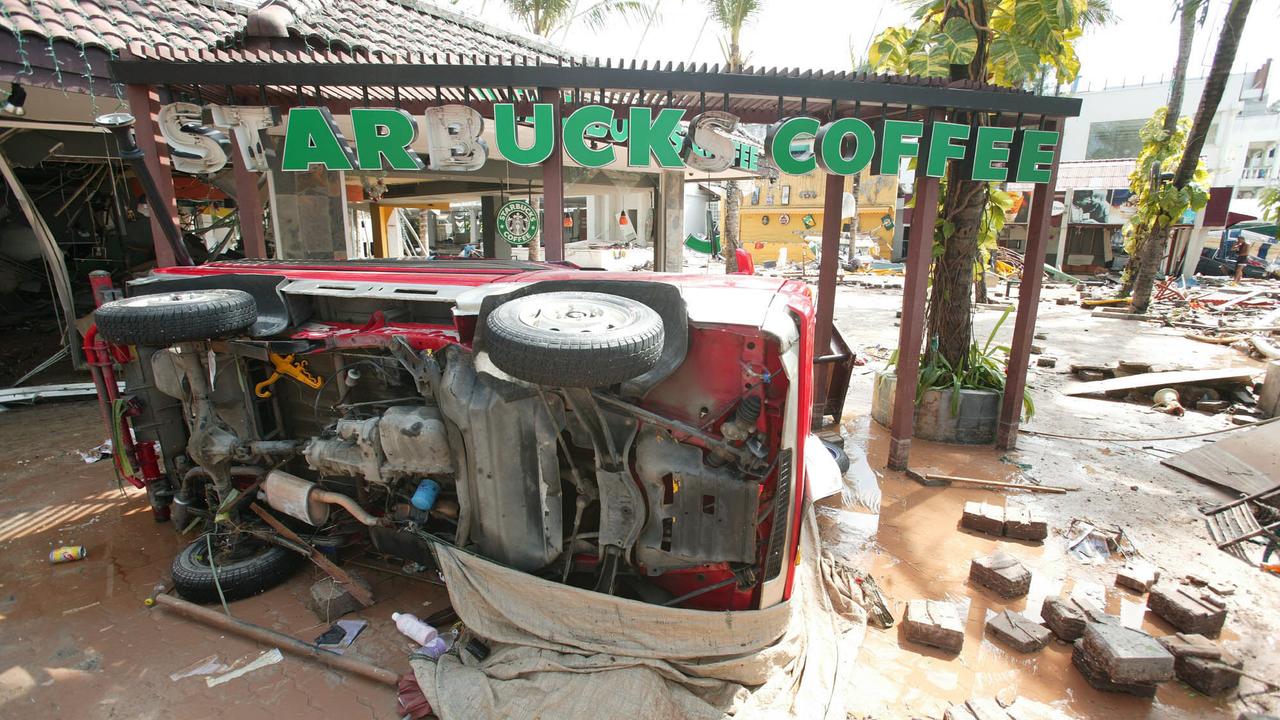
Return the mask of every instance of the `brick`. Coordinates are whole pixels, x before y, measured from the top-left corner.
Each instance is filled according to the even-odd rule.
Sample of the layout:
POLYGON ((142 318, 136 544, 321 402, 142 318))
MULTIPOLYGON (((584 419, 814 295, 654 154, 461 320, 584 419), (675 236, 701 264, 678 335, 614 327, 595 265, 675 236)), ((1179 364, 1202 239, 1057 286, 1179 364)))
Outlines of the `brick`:
POLYGON ((944 713, 944 720, 1009 720, 1009 715, 992 699, 970 699, 964 703, 949 707, 944 713))
POLYGON ((964 528, 998 536, 1003 534, 1005 522, 1005 510, 1001 507, 978 502, 965 502, 961 525, 964 528))
POLYGON ((1015 702, 1005 708, 1010 720, 1072 720, 1072 716, 1048 705, 1030 700, 1026 698, 1018 698, 1015 702))
POLYGON ((1029 590, 1031 582, 1031 573, 1014 557, 1001 551, 996 551, 990 555, 974 558, 971 562, 969 578, 974 583, 990 589, 1005 598, 1013 598, 1025 596, 1029 590))
POLYGON ((1161 682, 1172 678, 1174 670, 1174 657, 1159 641, 1142 631, 1120 626, 1092 622, 1086 629, 1081 641, 1083 648, 1092 664, 1103 670, 1107 679, 1120 684, 1161 682))
POLYGON ((1157 585, 1152 588, 1148 597, 1147 608, 1168 622, 1180 631, 1187 633, 1195 633, 1215 638, 1220 632, 1225 622, 1227 612, 1225 608, 1203 597, 1207 596, 1221 603, 1221 599, 1211 593, 1180 586, 1157 585))
POLYGON ((1190 657, 1198 657, 1212 659, 1222 657, 1223 649, 1211 640, 1199 634, 1176 633, 1158 639, 1175 658, 1190 657))
POLYGON ((1148 562, 1138 560, 1129 562, 1117 573, 1116 584, 1144 594, 1160 579, 1160 571, 1148 562))
POLYGON ((1054 634, 1060 639, 1067 642, 1072 642, 1078 639, 1083 635, 1087 622, 1084 613, 1076 606, 1070 602, 1060 597, 1046 597, 1041 608, 1041 615, 1045 623, 1054 634))
POLYGON ((1104 692, 1125 693, 1141 697, 1151 698, 1155 696, 1157 689, 1157 683, 1124 683, 1116 682, 1107 677, 1105 670, 1091 660, 1087 653, 1083 648, 1083 640, 1077 640, 1074 644, 1071 658, 1073 663, 1087 681, 1094 689, 1104 692))
POLYGON ((1005 507, 1004 535, 1011 538, 1027 540, 1043 541, 1048 535, 1047 522, 1039 511, 1028 508, 1013 508, 1005 507))
POLYGON ((1056 367, 1057 357, 1046 355, 1042 355, 1037 358, 1037 366, 1041 367, 1050 368, 1056 367))
POLYGON ((1040 650, 1048 643, 1052 635, 1050 630, 1018 613, 1010 610, 1006 610, 991 618, 986 625, 986 630, 989 635, 1019 652, 1028 653, 1040 650))
MULTIPOLYGON (((311 585, 307 607, 323 622, 330 622, 364 607, 343 585, 336 582, 333 578, 325 577, 311 585)), ((357 584, 369 590, 369 584, 353 571, 346 571, 357 584)))
POLYGON ((1083 614, 1088 623, 1099 623, 1120 626, 1121 622, 1118 616, 1108 614, 1088 600, 1077 597, 1073 597, 1070 602, 1074 606, 1083 614))
POLYGON ((903 624, 903 632, 908 640, 958 653, 962 649, 964 640, 964 623, 957 606, 952 603, 940 601, 917 599, 909 601, 903 624))
POLYGON ((1175 671, 1177 678, 1203 694, 1211 696, 1218 695, 1239 686, 1240 676, 1238 672, 1232 672, 1231 667, 1238 670, 1243 668, 1244 662, 1224 650, 1219 658, 1209 658, 1189 656, 1178 657, 1175 663, 1175 671))

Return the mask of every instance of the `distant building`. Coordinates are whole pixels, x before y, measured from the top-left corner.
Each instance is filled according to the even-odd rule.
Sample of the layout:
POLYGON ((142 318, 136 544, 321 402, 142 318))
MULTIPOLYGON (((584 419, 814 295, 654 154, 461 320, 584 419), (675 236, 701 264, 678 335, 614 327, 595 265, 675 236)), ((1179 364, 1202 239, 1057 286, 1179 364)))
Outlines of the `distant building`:
MULTIPOLYGON (((1058 183, 1069 221, 1061 233, 1059 249, 1049 248, 1050 262, 1070 271, 1071 266, 1106 265, 1119 269, 1112 253, 1122 253, 1119 230, 1131 214, 1127 176, 1141 148, 1139 131, 1157 109, 1168 103, 1169 81, 1161 81, 1076 93, 1084 102, 1080 116, 1067 122, 1061 153, 1062 163, 1058 183)), ((1183 273, 1192 274, 1202 246, 1231 221, 1261 215, 1257 200, 1263 188, 1280 182, 1280 103, 1268 89, 1275 84, 1269 59, 1260 69, 1232 74, 1202 152, 1213 192, 1209 207, 1195 216, 1187 215, 1164 266, 1172 272, 1180 261, 1183 273)), ((1194 118, 1206 82, 1204 78, 1187 79, 1182 115, 1194 118)))

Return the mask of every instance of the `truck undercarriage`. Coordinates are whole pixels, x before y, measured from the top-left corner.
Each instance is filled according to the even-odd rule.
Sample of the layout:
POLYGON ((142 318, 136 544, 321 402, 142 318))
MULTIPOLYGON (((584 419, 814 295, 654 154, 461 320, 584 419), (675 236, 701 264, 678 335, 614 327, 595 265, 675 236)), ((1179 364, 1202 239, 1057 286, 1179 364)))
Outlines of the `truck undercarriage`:
POLYGON ((308 551, 263 522, 269 512, 315 549, 338 556, 357 544, 430 567, 432 543, 449 543, 538 576, 653 603, 710 609, 747 609, 777 604, 789 594, 802 481, 802 357, 809 334, 808 295, 765 286, 734 288, 681 285, 674 276, 618 279, 580 272, 523 272, 519 282, 494 282, 483 262, 463 284, 455 276, 468 268, 441 262, 455 274, 439 282, 400 263, 357 265, 338 271, 247 262, 161 272, 129 286, 129 298, 105 304, 96 314, 99 370, 123 360, 126 391, 109 406, 114 431, 127 440, 121 470, 145 485, 158 512, 167 508, 178 531, 203 531, 173 562, 173 581, 184 596, 204 603, 252 594, 282 580, 308 551))

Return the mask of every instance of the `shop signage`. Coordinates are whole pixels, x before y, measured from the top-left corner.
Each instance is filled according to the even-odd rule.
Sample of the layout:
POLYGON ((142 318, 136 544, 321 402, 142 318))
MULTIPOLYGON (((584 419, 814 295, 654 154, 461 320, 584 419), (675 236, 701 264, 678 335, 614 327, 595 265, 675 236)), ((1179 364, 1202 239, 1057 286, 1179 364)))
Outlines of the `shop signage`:
POLYGON ((538 211, 526 200, 511 200, 499 208, 496 219, 497 234, 512 246, 526 246, 536 237, 539 229, 538 211))
MULTIPOLYGON (((1060 134, 1054 131, 889 119, 870 124, 858 118, 842 118, 826 123, 811 117, 791 117, 772 124, 767 133, 763 154, 784 174, 801 175, 817 170, 848 177, 868 168, 875 175, 897 175, 904 161, 915 160, 918 170, 931 177, 943 177, 949 161, 961 162, 966 177, 977 181, 1047 183, 1060 134)), ((514 103, 494 103, 494 136, 499 154, 516 165, 537 166, 549 158, 559 142, 572 161, 587 168, 606 167, 622 159, 630 167, 717 172, 736 166, 749 168, 756 163, 731 136, 740 120, 728 112, 707 111, 686 119, 683 108, 630 107, 623 117, 612 107, 590 105, 573 109, 556 128, 554 105, 536 102, 528 115, 518 115, 514 103), (625 121, 625 146, 607 140, 625 121), (531 131, 522 144, 518 129, 526 124, 531 131)), ((482 136, 485 121, 478 111, 460 104, 429 108, 418 118, 403 110, 390 108, 357 108, 351 110, 352 139, 345 138, 327 107, 294 107, 289 112, 281 164, 284 171, 305 171, 318 164, 328 170, 475 171, 484 165, 490 151, 482 136), (427 150, 425 160, 412 146, 421 138, 427 150)))

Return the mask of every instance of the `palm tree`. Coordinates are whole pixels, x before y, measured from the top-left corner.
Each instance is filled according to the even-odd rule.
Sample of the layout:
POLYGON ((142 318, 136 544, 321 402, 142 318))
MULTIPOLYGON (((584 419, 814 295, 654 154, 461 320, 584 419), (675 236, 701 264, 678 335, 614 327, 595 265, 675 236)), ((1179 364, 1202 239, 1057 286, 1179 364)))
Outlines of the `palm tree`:
MULTIPOLYGON (((738 72, 744 67, 745 58, 740 43, 741 31, 760 11, 763 0, 707 0, 709 14, 725 33, 720 40, 727 72, 738 72)), ((726 260, 726 273, 737 272, 736 250, 740 245, 740 213, 741 195, 736 181, 730 180, 725 183, 723 250, 726 260)))
MULTIPOLYGON (((1034 87, 1043 73, 1042 62, 1050 65, 1057 82, 1069 82, 1080 71, 1074 45, 1084 29, 1111 21, 1111 12, 1108 0, 1088 0, 1084 2, 1028 2, 1016 0, 911 0, 917 25, 886 28, 872 43, 871 59, 878 69, 961 81, 965 80, 1014 87, 1034 87)), ((927 349, 922 362, 955 368, 958 375, 969 367, 972 338, 972 303, 975 267, 982 249, 981 230, 985 213, 993 212, 989 184, 965 179, 958 163, 952 163, 947 173, 935 235, 934 265, 927 309, 927 349)), ((956 113, 951 122, 988 122, 988 117, 956 113)))
POLYGON ((598 0, 584 9, 578 10, 579 0, 503 0, 513 16, 523 24, 528 32, 543 37, 548 37, 559 31, 566 31, 574 24, 582 22, 595 31, 603 29, 609 20, 615 16, 646 21, 652 18, 655 12, 653 5, 643 0, 598 0))
MULTIPOLYGON (((1181 190, 1191 183, 1200 164, 1200 156, 1218 107, 1224 94, 1247 18, 1251 8, 1252 0, 1232 0, 1219 35, 1219 39, 1214 58, 1186 144, 1171 183, 1173 187, 1181 190)), ((1132 305, 1135 312, 1145 312, 1149 304, 1155 274, 1164 251, 1170 225, 1157 222, 1144 245, 1134 283, 1132 305)))

